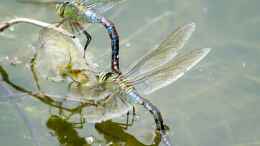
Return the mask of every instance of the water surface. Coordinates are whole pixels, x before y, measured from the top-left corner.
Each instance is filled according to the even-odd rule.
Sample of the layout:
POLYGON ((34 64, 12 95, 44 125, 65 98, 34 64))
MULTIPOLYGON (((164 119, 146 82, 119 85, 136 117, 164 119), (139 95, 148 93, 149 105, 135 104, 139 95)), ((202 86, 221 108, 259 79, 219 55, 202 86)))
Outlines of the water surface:
MULTIPOLYGON (((120 6, 116 7, 105 15, 113 20, 117 27, 122 41, 120 53, 122 69, 124 69, 150 49, 156 46, 177 27, 192 22, 197 23, 197 28, 191 39, 186 46, 187 49, 206 47, 213 48, 210 54, 196 67, 175 83, 147 97, 160 109, 167 124, 170 128, 169 134, 176 146, 253 146, 260 145, 260 128, 259 103, 260 68, 259 64, 260 48, 259 40, 260 36, 260 23, 259 8, 260 2, 256 0, 245 1, 241 0, 220 0, 216 1, 206 0, 196 0, 192 1, 186 0, 129 0, 120 6)), ((58 119, 51 119, 52 110, 46 105, 30 97, 24 97, 16 103, 25 112, 33 128, 37 130, 36 137, 40 145, 58 145, 63 141, 52 135, 62 135, 57 132, 59 127, 56 127, 56 134, 48 123, 52 120, 67 128, 69 135, 75 137, 76 141, 84 143, 85 138, 95 137, 96 144, 128 143, 128 145, 150 145, 154 140, 155 144, 157 138, 154 132, 154 123, 150 114, 139 107, 137 112, 138 120, 127 130, 123 130, 118 124, 113 130, 109 129, 115 125, 109 121, 103 125, 85 124, 83 129, 79 129, 75 132, 69 123, 58 119)), ((14 107, 12 103, 5 99, 1 99, 0 106, 0 137, 1 145, 10 146, 18 145, 23 146, 35 145, 27 126, 14 107)), ((30 54, 32 50, 30 46, 36 41, 39 29, 28 25, 20 25, 0 35, 0 59, 8 56, 13 57, 19 54, 30 54)), ((57 23, 57 18, 54 13, 54 7, 21 4, 13 0, 1 0, 0 11, 0 21, 16 17, 28 17, 57 23)), ((101 63, 109 68, 109 61, 110 41, 104 29, 100 26, 91 25, 88 31, 94 36, 89 50, 97 57, 103 58, 101 63)), ((26 74, 14 67, 9 67, 9 74, 16 83, 23 85, 30 81, 30 77, 26 74)), ((124 121, 124 116, 116 121, 124 121)))

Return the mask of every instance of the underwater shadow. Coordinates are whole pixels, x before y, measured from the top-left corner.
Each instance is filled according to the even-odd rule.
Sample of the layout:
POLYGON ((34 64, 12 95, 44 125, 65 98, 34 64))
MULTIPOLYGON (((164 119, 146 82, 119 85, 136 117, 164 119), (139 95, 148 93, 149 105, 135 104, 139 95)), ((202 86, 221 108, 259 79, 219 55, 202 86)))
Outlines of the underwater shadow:
MULTIPOLYGON (((92 146, 87 141, 85 137, 80 135, 77 130, 83 128, 85 124, 85 120, 81 119, 79 123, 69 120, 71 116, 78 115, 82 117, 81 112, 83 108, 89 105, 93 105, 93 103, 89 102, 81 104, 76 107, 70 108, 63 106, 62 102, 55 100, 56 98, 47 95, 42 93, 33 92, 26 89, 21 86, 17 85, 10 80, 8 73, 0 64, 0 70, 1 80, 14 89, 19 92, 29 94, 27 95, 39 100, 43 103, 49 106, 58 110, 58 114, 51 114, 46 123, 46 127, 51 130, 52 136, 55 136, 60 144, 64 146, 92 146), (64 116, 65 111, 70 116, 64 116)), ((99 134, 103 136, 106 143, 110 143, 123 145, 130 146, 158 146, 161 140, 160 133, 155 131, 156 135, 153 140, 153 144, 149 145, 144 144, 132 135, 126 132, 126 128, 119 123, 113 122, 109 120, 104 122, 95 124, 95 128, 99 134)), ((30 129, 31 131, 36 130, 34 129, 30 129)), ((13 98, 19 98, 18 97, 11 97, 13 98)))

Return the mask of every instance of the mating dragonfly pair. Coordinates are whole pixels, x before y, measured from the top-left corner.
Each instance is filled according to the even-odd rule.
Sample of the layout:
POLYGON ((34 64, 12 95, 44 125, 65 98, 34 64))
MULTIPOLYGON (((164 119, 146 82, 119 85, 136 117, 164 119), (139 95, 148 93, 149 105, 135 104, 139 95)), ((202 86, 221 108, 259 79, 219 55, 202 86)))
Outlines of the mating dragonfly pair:
MULTIPOLYGON (((39 44, 40 44, 32 61, 31 69, 38 88, 40 93, 49 94, 42 91, 39 80, 43 79, 60 84, 67 84, 69 88, 67 93, 61 97, 61 95, 53 95, 48 97, 64 98, 68 101, 81 103, 89 103, 84 108, 83 113, 87 121, 96 123, 114 118, 125 114, 131 110, 135 104, 140 104, 153 115, 157 129, 160 133, 163 141, 167 146, 171 146, 170 140, 167 134, 163 119, 159 110, 150 101, 142 97, 152 93, 157 90, 166 86, 177 80, 206 56, 210 52, 210 48, 199 49, 186 53, 179 53, 195 29, 195 24, 191 23, 181 27, 171 34, 162 42, 158 48, 152 50, 131 66, 126 73, 121 73, 119 69, 119 38, 113 23, 104 17, 97 14, 97 10, 103 10, 115 4, 119 0, 73 0, 66 2, 58 2, 57 10, 59 15, 64 17, 64 23, 67 21, 75 29, 80 29, 87 36, 88 40, 84 48, 76 39, 72 39, 72 35, 65 30, 54 27, 50 28, 45 24, 33 21, 22 21, 28 23, 32 23, 42 27, 47 27, 40 32, 39 44), (108 31, 112 43, 112 72, 99 72, 90 64, 85 56, 86 49, 91 37, 81 26, 81 22, 94 23, 100 23, 104 25, 108 31)), ((5 23, 4 27, 0 27, 0 31, 8 27, 11 23, 5 23)), ((31 95, 40 95, 32 92, 31 95)))

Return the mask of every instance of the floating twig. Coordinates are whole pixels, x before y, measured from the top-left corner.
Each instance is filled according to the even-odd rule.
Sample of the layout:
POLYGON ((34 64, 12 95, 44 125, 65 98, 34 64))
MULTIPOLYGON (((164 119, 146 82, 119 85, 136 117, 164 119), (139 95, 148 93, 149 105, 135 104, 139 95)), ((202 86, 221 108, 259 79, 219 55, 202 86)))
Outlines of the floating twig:
POLYGON ((42 21, 37 20, 28 18, 15 18, 13 19, 12 19, 8 21, 0 22, 0 32, 2 32, 13 25, 20 23, 26 23, 34 25, 40 27, 44 28, 48 28, 52 29, 56 31, 72 38, 75 38, 75 35, 72 34, 64 29, 60 27, 58 27, 54 24, 47 23, 42 21))

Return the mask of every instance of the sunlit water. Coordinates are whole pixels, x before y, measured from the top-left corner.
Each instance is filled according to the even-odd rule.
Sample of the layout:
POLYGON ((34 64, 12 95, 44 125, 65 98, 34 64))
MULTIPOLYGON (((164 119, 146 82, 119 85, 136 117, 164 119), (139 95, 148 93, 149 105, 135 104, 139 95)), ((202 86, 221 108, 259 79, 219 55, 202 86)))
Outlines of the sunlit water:
MULTIPOLYGON (((169 134, 176 146, 253 146, 260 145, 260 130, 259 101, 260 69, 259 60, 260 52, 260 44, 258 38, 260 38, 260 26, 259 8, 260 2, 256 0, 245 1, 241 0, 217 1, 203 0, 129 0, 106 14, 117 26, 122 44, 120 50, 121 65, 124 70, 134 61, 150 49, 155 47, 171 32, 178 26, 192 22, 197 23, 197 28, 191 39, 186 46, 187 49, 206 47, 214 48, 210 54, 191 71, 175 83, 147 97, 159 108, 163 115, 166 123, 170 129, 169 134)), ((10 146, 18 145, 23 146, 35 145, 33 139, 43 146, 50 145, 60 145, 53 131, 47 128, 47 122, 52 112, 48 106, 31 97, 25 97, 21 100, 15 99, 16 106, 1 98, 0 107, 0 139, 1 145, 10 146), (30 131, 16 110, 17 106, 25 113, 33 130, 35 137, 31 137, 30 131)), ((150 114, 139 107, 137 113, 137 119, 132 127, 127 130, 114 128, 112 124, 103 125, 103 133, 93 124, 84 124, 84 129, 76 129, 80 138, 95 138, 94 145, 102 144, 125 143, 129 145, 150 145, 155 137, 154 128, 154 122, 150 114)), ((30 46, 37 40, 39 29, 28 25, 20 25, 0 35, 0 54, 1 60, 6 56, 15 56, 19 54, 28 54, 32 51, 30 46)), ((17 3, 13 0, 1 0, 0 9, 0 20, 7 20, 16 16, 33 18, 53 22, 57 22, 53 7, 24 4, 17 3)), ((92 26, 88 28, 93 38, 89 51, 93 53, 108 70, 109 62, 110 41, 104 29, 100 26, 92 26)), ((31 77, 18 71, 18 68, 10 67, 8 73, 16 83, 27 85, 31 77)), ((125 122, 125 116, 116 120, 125 122)))

